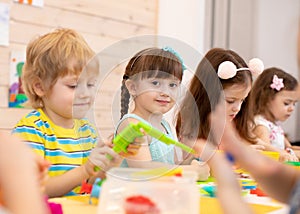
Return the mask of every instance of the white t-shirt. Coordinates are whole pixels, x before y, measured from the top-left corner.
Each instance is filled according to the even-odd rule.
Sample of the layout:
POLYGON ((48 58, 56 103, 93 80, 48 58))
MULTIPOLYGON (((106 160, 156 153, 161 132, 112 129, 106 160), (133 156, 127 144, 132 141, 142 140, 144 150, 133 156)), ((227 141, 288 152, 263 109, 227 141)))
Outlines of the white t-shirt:
POLYGON ((259 115, 258 115, 254 118, 256 125, 261 125, 266 127, 269 131, 270 135, 269 134, 270 143, 277 148, 284 150, 285 149, 284 136, 284 132, 280 125, 267 120, 263 116, 259 115))

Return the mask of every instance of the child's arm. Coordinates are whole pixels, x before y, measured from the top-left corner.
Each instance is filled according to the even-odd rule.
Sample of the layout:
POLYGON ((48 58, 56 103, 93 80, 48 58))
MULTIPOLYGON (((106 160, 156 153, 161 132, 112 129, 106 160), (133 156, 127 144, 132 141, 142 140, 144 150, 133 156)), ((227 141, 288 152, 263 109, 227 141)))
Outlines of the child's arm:
POLYGON ((220 153, 215 153, 209 160, 208 162, 213 172, 212 172, 217 182, 217 196, 222 208, 223 213, 227 214, 236 213, 240 213, 249 214, 253 212, 246 202, 242 199, 241 194, 241 189, 237 181, 236 174, 232 171, 232 166, 224 156, 224 154, 220 153))
POLYGON ((0 202, 2 202, 4 207, 11 213, 19 214, 42 213, 46 214, 48 212, 42 192, 40 187, 38 175, 37 164, 40 170, 44 172, 44 167, 43 163, 37 162, 34 157, 34 155, 28 147, 23 143, 19 141, 19 139, 1 132, 0 135, 0 189, 1 194, 0 198, 0 202))
MULTIPOLYGON (((253 213, 249 206, 245 202, 242 198, 241 193, 241 189, 237 179, 236 175, 233 171, 232 164, 228 160, 223 153, 216 152, 217 148, 210 142, 206 141, 207 140, 198 139, 195 144, 195 149, 198 155, 202 154, 201 155, 202 158, 207 161, 208 165, 211 167, 212 173, 216 179, 217 183, 217 197, 221 205, 222 212, 226 214, 237 213, 244 213, 248 214, 253 213)), ((223 131, 219 131, 220 135, 223 131)))
POLYGON ((255 128, 254 133, 257 137, 259 141, 259 144, 264 146, 266 151, 274 151, 279 153, 280 155, 280 161, 284 162, 285 161, 298 161, 298 158, 284 150, 282 150, 272 145, 271 146, 270 140, 270 136, 269 138, 270 133, 268 129, 264 126, 260 125, 255 128))
POLYGON ((226 152, 230 153, 238 164, 249 172, 262 188, 269 196, 274 198, 280 201, 287 203, 294 187, 296 181, 300 179, 300 171, 269 158, 252 149, 241 143, 236 130, 232 126, 232 124, 227 123, 224 132, 222 131, 224 126, 219 127, 222 120, 225 114, 222 110, 222 108, 224 112, 224 107, 220 105, 216 108, 216 112, 212 116, 212 120, 215 125, 214 132, 223 134, 222 137, 222 143, 226 152))
MULTIPOLYGON (((191 170, 196 171, 198 178, 199 181, 204 181, 208 179, 210 175, 210 169, 209 165, 205 162, 196 160, 194 154, 188 153, 184 151, 182 151, 184 155, 185 154, 186 155, 182 163, 178 163, 183 169, 184 170, 191 170)), ((192 141, 185 137, 181 137, 182 143, 189 146, 190 147, 194 147, 196 143, 195 141, 192 141)))
POLYGON ((115 166, 120 164, 121 160, 120 156, 113 151, 110 147, 104 144, 99 142, 96 147, 92 150, 90 155, 88 161, 82 165, 66 172, 62 175, 49 178, 46 185, 46 192, 49 197, 57 197, 62 196, 69 192, 73 189, 81 184, 85 180, 95 177, 105 177, 105 171, 111 167, 115 165, 115 166), (96 165, 97 166, 102 169, 97 173, 94 169, 96 165), (108 153, 112 158, 106 158, 108 153))
POLYGON ((265 145, 271 145, 270 139, 269 135, 270 137, 270 132, 267 127, 266 127, 262 125, 257 125, 253 132, 254 132, 254 133, 256 136, 258 138, 264 142, 265 142, 265 145))
POLYGON ((233 132, 229 133, 224 134, 223 142, 226 142, 226 147, 225 149, 233 155, 238 163, 249 172, 260 185, 265 192, 272 197, 283 202, 287 203, 290 195, 295 184, 295 181, 300 178, 300 173, 291 167, 282 164, 264 156, 257 152, 238 143, 238 139, 233 132))

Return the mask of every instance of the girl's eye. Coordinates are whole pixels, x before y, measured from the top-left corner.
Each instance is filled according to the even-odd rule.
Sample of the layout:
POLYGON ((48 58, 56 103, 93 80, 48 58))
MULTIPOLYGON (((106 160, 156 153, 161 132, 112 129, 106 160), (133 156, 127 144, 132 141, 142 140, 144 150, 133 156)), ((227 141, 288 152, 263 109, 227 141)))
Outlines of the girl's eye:
POLYGON ((235 102, 232 100, 227 100, 225 101, 229 104, 233 104, 235 102))
POLYGON ((152 83, 154 86, 158 86, 159 84, 159 82, 157 81, 152 81, 152 83))
POLYGON ((169 85, 172 89, 173 88, 177 87, 177 84, 176 83, 172 83, 169 85))
POLYGON ((90 87, 95 87, 95 83, 88 83, 87 86, 90 87))

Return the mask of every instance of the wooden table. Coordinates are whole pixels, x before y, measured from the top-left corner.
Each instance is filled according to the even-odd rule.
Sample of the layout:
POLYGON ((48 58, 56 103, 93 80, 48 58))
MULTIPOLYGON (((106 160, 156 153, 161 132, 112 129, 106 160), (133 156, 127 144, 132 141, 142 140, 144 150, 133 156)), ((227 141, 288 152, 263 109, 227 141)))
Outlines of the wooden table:
MULTIPOLYGON (((82 214, 80 213, 89 214, 97 214, 97 206, 95 203, 94 205, 89 203, 89 196, 85 195, 87 196, 73 196, 69 197, 59 198, 50 199, 51 202, 53 202, 62 204, 64 214, 82 214)), ((200 213, 203 214, 212 214, 210 213, 217 214, 222 213, 221 210, 218 200, 216 198, 202 197, 200 199, 200 213)), ((261 214, 264 213, 278 213, 276 214, 282 213, 286 213, 288 207, 284 207, 279 204, 274 203, 275 205, 256 204, 250 203, 250 205, 253 209, 255 213, 261 214)))

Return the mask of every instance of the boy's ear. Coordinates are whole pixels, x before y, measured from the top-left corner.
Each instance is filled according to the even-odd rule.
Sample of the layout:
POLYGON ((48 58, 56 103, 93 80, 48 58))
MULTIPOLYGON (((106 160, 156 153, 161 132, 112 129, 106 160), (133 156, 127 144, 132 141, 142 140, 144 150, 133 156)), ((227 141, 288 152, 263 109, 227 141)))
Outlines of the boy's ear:
POLYGON ((36 94, 40 97, 44 96, 45 95, 45 91, 44 86, 40 80, 39 79, 35 79, 37 80, 33 81, 33 89, 36 94))
POLYGON ((126 80, 125 84, 131 96, 136 96, 137 94, 136 88, 136 84, 133 80, 127 79, 129 80, 126 80))

